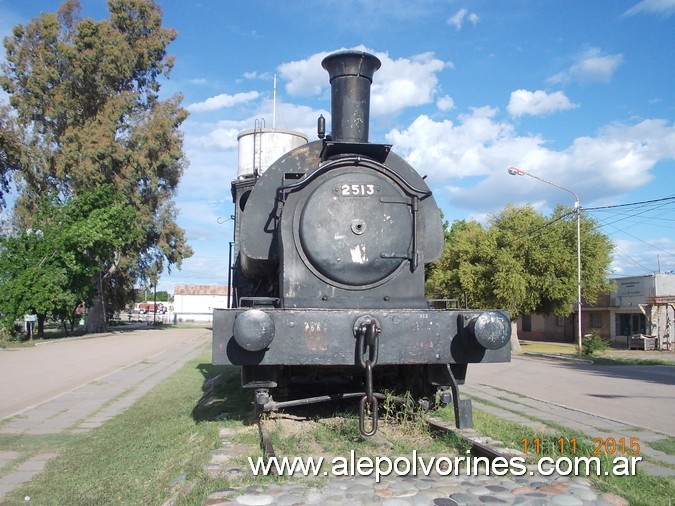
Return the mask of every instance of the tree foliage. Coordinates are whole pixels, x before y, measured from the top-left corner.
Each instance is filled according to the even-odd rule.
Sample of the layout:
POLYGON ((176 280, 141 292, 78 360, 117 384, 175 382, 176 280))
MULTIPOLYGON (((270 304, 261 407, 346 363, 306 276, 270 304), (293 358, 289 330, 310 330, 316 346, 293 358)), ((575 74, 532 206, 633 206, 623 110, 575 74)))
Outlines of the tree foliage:
POLYGON ((18 180, 19 195, 14 213, 14 223, 20 229, 32 228, 39 196, 50 193, 65 199, 82 196, 107 183, 135 209, 138 227, 144 232, 141 239, 114 252, 119 261, 102 260, 98 286, 99 295, 106 291, 111 299, 122 305, 137 279, 149 279, 155 283, 165 267, 177 266, 192 253, 183 231, 176 223, 176 211, 173 200, 186 163, 182 150, 182 135, 179 128, 187 116, 179 95, 160 100, 160 77, 168 77, 174 61, 165 51, 177 32, 163 27, 160 6, 153 0, 108 0, 109 18, 99 21, 81 17, 79 0, 66 0, 56 13, 45 13, 25 25, 18 25, 5 40, 6 62, 1 65, 0 85, 9 95, 11 110, 0 110, 0 146, 5 154, 0 160, 0 177, 14 170, 18 180))
MULTIPOLYGON (((558 207, 548 219, 535 211, 531 206, 519 207, 509 205, 500 214, 491 217, 486 227, 475 221, 455 221, 451 227, 442 257, 433 264, 431 274, 427 280, 427 291, 430 297, 466 298, 470 307, 508 309, 513 319, 521 314, 539 313, 568 316, 577 298, 577 242, 576 211, 558 207)), ((612 244, 609 238, 598 231, 594 221, 583 215, 581 224, 582 288, 583 299, 594 304, 600 292, 609 289, 606 273, 611 260, 612 244)))
POLYGON ((114 262, 117 252, 142 239, 142 230, 136 226, 136 210, 115 193, 112 185, 105 185, 99 188, 63 203, 53 194, 49 194, 40 199, 32 228, 0 239, 0 312, 3 318, 3 327, 11 329, 14 321, 26 314, 38 314, 40 328, 46 318, 51 317, 63 322, 73 320, 76 309, 81 303, 90 301, 95 288, 91 281, 102 269, 110 269, 109 262, 114 262))

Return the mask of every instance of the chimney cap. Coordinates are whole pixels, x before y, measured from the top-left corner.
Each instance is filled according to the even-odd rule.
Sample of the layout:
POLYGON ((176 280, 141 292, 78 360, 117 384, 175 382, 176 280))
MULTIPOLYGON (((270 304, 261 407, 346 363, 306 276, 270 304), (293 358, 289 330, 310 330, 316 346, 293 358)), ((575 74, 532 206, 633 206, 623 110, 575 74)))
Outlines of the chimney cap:
POLYGON ((331 54, 325 57, 322 61, 322 67, 329 72, 330 80, 332 82, 334 78, 345 76, 357 76, 366 78, 372 82, 374 73, 381 67, 381 61, 375 56, 369 53, 363 51, 349 50, 342 50, 331 54))

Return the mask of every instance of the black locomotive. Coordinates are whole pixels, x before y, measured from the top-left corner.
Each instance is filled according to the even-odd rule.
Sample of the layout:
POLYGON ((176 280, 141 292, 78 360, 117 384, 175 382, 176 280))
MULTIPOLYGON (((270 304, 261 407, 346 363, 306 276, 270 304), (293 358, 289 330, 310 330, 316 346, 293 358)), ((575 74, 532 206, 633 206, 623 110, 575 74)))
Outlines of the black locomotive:
POLYGON ((361 432, 370 436, 377 428, 377 389, 407 390, 420 397, 453 399, 458 428, 472 426, 470 401, 460 400, 458 386, 464 382, 468 363, 510 361, 510 321, 502 311, 462 310, 432 307, 424 294, 424 266, 441 256, 444 238, 440 211, 424 179, 386 144, 368 143, 370 86, 381 61, 371 54, 345 50, 326 57, 321 64, 329 73, 331 86, 332 134, 326 137, 324 117, 318 118, 318 140, 298 147, 277 159, 264 173, 236 179, 232 184, 235 211, 232 271, 233 308, 213 310, 213 364, 241 366, 242 387, 253 389, 255 406, 264 411, 284 405, 271 398, 288 394, 289 385, 301 385, 292 392, 334 394, 356 389, 361 399, 361 432))

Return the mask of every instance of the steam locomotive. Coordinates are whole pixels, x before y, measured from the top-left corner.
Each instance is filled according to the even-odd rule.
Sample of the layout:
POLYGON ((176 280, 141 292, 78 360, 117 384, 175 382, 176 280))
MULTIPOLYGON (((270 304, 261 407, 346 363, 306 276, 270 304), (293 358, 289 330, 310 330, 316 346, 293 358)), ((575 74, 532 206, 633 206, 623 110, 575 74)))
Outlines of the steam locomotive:
POLYGON ((369 143, 370 84, 381 63, 374 55, 358 51, 341 51, 327 56, 321 63, 330 76, 332 132, 326 136, 324 117, 318 119, 318 140, 298 146, 281 156, 263 172, 256 171, 231 183, 235 206, 233 247, 231 254, 231 284, 233 307, 213 310, 213 365, 241 365, 242 387, 254 390, 254 406, 263 411, 298 403, 322 400, 322 396, 278 402, 272 396, 287 397, 292 392, 346 395, 351 388, 360 400, 360 430, 370 436, 377 430, 378 390, 405 390, 420 398, 434 398, 453 403, 458 427, 472 426, 471 402, 460 398, 458 386, 464 382, 468 363, 510 362, 510 323, 508 315, 498 310, 465 310, 433 307, 424 295, 425 265, 441 257, 444 241, 441 213, 424 179, 386 144, 369 143))

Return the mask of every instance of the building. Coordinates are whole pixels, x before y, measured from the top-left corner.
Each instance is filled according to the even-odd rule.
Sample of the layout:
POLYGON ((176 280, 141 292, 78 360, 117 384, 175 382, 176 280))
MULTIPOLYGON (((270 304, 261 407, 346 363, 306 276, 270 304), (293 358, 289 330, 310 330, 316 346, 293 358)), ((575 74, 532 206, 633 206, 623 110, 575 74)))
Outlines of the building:
POLYGON ((641 334, 648 335, 658 338, 657 348, 670 349, 675 337, 673 335, 675 315, 675 274, 655 274, 646 276, 628 277, 615 279, 616 290, 609 294, 609 306, 599 314, 604 312, 608 315, 609 333, 606 337, 610 338, 614 344, 627 344, 627 337, 641 334))
POLYGON ((212 322, 213 309, 230 307, 229 303, 230 295, 229 287, 217 285, 177 285, 174 292, 173 311, 173 322, 212 322))
MULTIPOLYGON (((628 347, 628 338, 637 335, 646 335, 658 338, 657 348, 662 349, 671 349, 675 340, 675 274, 654 274, 653 275, 626 277, 614 279, 615 289, 608 293, 600 294, 595 305, 582 305, 582 331, 584 335, 595 333, 609 340, 617 347, 628 347)), ((577 334, 577 310, 565 317, 538 315, 525 315, 518 318, 518 331, 520 339, 529 340, 567 342, 576 342, 577 334)))

